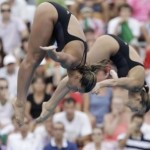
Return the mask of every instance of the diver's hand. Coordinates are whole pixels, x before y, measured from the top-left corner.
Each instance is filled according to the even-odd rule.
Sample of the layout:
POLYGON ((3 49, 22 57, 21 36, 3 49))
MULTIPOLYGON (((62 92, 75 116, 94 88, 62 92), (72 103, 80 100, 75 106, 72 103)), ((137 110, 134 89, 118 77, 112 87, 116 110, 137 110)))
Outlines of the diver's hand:
POLYGON ((101 86, 101 85, 100 81, 99 84, 98 82, 92 91, 92 93, 97 94, 99 94, 101 86))
POLYGON ((43 102, 42 107, 42 112, 38 118, 36 119, 36 123, 40 123, 48 119, 49 117, 53 115, 54 109, 52 108, 47 108, 47 106, 48 102, 43 102))
POLYGON ((113 79, 118 79, 118 74, 114 71, 116 70, 110 70, 110 74, 113 79))
POLYGON ((41 49, 47 51, 56 50, 57 48, 57 46, 53 45, 49 46, 45 46, 47 47, 40 46, 41 49))
POLYGON ((55 61, 57 61, 59 58, 57 50, 56 52, 57 47, 54 45, 46 47, 44 47, 40 46, 41 49, 47 52, 48 56, 49 56, 55 61))

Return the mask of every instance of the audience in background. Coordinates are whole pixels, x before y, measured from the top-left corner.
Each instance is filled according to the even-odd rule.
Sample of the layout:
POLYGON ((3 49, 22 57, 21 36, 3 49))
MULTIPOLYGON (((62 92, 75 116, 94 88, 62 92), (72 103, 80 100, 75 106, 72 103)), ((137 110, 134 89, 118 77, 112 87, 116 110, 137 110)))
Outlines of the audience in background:
POLYGON ((110 113, 105 115, 104 122, 104 137, 105 149, 107 149, 112 150, 117 149, 117 137, 122 133, 126 133, 130 120, 130 112, 126 109, 125 102, 123 97, 115 96, 112 100, 111 111, 110 113))
POLYGON ((116 17, 112 19, 108 22, 108 27, 107 32, 110 34, 118 35, 122 40, 134 46, 138 46, 138 39, 140 35, 140 23, 135 18, 131 17, 132 11, 131 7, 127 4, 124 4, 119 7, 119 16, 116 17))
POLYGON ((90 28, 86 29, 85 28, 84 32, 87 42, 88 46, 88 50, 90 50, 90 49, 93 45, 96 39, 96 37, 94 29, 90 28))
MULTIPOLYGON (((61 79, 66 75, 66 71, 57 63, 53 61, 47 56, 41 63, 37 69, 33 79, 33 83, 30 87, 27 104, 26 105, 26 122, 24 127, 19 129, 15 122, 12 106, 12 101, 16 96, 18 67, 28 51, 28 31, 30 33, 36 6, 35 5, 48 0, 0 0, 0 9, 1 13, 0 18, 0 150, 22 150, 26 149, 30 150, 50 150, 54 149, 75 150, 119 150, 130 149, 132 147, 141 147, 138 149, 149 149, 150 142, 149 138, 150 130, 150 112, 143 116, 135 115, 131 120, 131 112, 126 108, 125 104, 128 102, 132 103, 133 101, 132 97, 128 97, 128 91, 120 88, 103 88, 98 96, 92 93, 84 94, 77 92, 70 92, 62 101, 51 118, 40 124, 36 124, 34 120, 40 114, 43 101, 47 101, 53 93, 61 79)), ((150 6, 148 2, 150 0, 51 0, 67 8, 80 20, 81 26, 83 28, 88 46, 89 51, 97 37, 106 33, 106 32, 120 36, 126 42, 134 46, 139 50, 141 59, 143 60, 146 71, 146 80, 149 86, 150 84, 150 6)), ((100 81, 107 75, 101 70, 97 72, 97 80, 100 81)), ((135 105, 141 101, 141 97, 136 96, 136 100, 135 105)))
POLYGON ((14 112, 12 107, 12 103, 9 98, 8 95, 8 85, 9 87, 7 80, 4 78, 0 78, 0 135, 2 139, 2 137, 5 138, 5 134, 6 135, 13 131, 14 129, 12 122, 13 112, 14 112))
POLYGON ((83 150, 103 150, 102 146, 103 136, 103 130, 100 128, 94 128, 92 134, 92 142, 89 143, 84 146, 83 150))
POLYGON ((92 128, 89 120, 87 115, 83 112, 79 111, 76 110, 75 105, 75 100, 71 98, 69 98, 64 101, 64 108, 63 112, 58 113, 54 114, 53 118, 53 122, 62 122, 64 124, 65 128, 65 136, 69 141, 73 141, 75 142, 76 140, 85 142, 89 140, 89 135, 91 134, 92 130, 92 128))
MULTIPOLYGON (((99 125, 103 124, 104 116, 108 113, 110 112, 110 108, 112 95, 112 89, 110 88, 102 88, 99 94, 99 95, 94 94, 90 93, 88 95, 86 99, 84 99, 84 111, 91 116, 91 115, 95 117, 96 117, 96 124, 99 125)), ((100 71, 97 71, 97 81, 99 82, 105 79, 106 75, 106 72, 102 70, 98 70, 100 71)))
POLYGON ((24 58, 27 52, 28 48, 28 37, 24 37, 21 41, 21 46, 13 50, 15 51, 13 53, 16 58, 18 62, 18 63, 22 63, 21 62, 24 58))
POLYGON ((47 101, 49 100, 51 96, 47 94, 46 93, 45 91, 46 87, 45 80, 42 76, 38 76, 34 78, 32 82, 32 93, 27 96, 27 102, 28 100, 26 107, 27 118, 32 120, 33 119, 37 118, 41 113, 42 109, 42 103, 47 101))
POLYGON ((8 150, 28 150, 26 149, 31 150, 36 150, 35 147, 35 143, 33 135, 30 131, 30 121, 29 123, 26 119, 24 126, 20 127, 18 132, 13 133, 8 136, 7 149, 8 150))
POLYGON ((149 137, 144 135, 141 131, 141 127, 143 123, 144 117, 143 119, 143 115, 138 114, 134 114, 131 119, 131 122, 129 126, 128 131, 124 134, 126 135, 121 135, 118 137, 119 143, 120 148, 125 148, 125 150, 136 150, 134 149, 143 150, 149 150, 150 148, 150 135, 149 137))
POLYGON ((99 19, 94 17, 93 14, 93 9, 89 7, 83 7, 81 10, 82 20, 80 21, 81 23, 82 28, 85 30, 89 29, 89 28, 93 29, 96 37, 97 37, 103 34, 104 32, 104 25, 103 21, 99 19))
POLYGON ((12 15, 21 19, 24 21, 28 20, 27 19, 27 5, 26 0, 20 0, 22 1, 18 0, 5 0, 9 3, 10 7, 11 5, 12 15))
POLYGON ((53 122, 53 126, 52 129, 53 127, 52 133, 53 131, 53 136, 50 140, 50 143, 49 144, 45 146, 44 150, 54 150, 58 149, 69 150, 77 150, 77 148, 76 144, 73 143, 68 141, 64 136, 65 131, 65 127, 64 127, 63 123, 59 122, 55 122, 54 124, 53 122))
POLYGON ((27 29, 26 26, 23 21, 19 18, 17 18, 13 16, 11 11, 11 7, 8 2, 5 2, 1 4, 1 13, 2 15, 0 17, 0 36, 2 39, 4 46, 4 52, 8 54, 13 53, 13 50, 18 47, 21 42, 21 39, 26 36, 28 35, 27 29))
POLYGON ((53 134, 52 133, 53 129, 52 124, 52 118, 48 118, 43 124, 39 125, 34 124, 36 125, 35 126, 33 130, 33 132, 35 140, 35 146, 36 150, 43 150, 46 145, 50 144, 50 140, 53 134))
POLYGON ((18 70, 19 68, 17 64, 16 59, 13 55, 9 54, 10 55, 6 55, 4 58, 4 67, 2 68, 0 68, 0 77, 6 78, 8 82, 8 85, 9 97, 12 99, 16 97, 17 89, 17 82, 18 70))
POLYGON ((138 20, 142 22, 145 22, 147 20, 148 14, 150 10, 150 5, 148 5, 149 1, 150 0, 139 0, 141 1, 137 0, 127 0, 128 4, 132 7, 133 13, 133 17, 138 20))

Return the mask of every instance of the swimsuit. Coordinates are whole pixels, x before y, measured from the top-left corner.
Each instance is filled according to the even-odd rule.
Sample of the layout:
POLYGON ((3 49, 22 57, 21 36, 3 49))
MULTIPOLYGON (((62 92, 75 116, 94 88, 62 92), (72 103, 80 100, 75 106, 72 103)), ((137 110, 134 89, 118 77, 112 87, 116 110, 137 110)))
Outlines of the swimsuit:
POLYGON ((135 67, 135 66, 139 66, 139 65, 143 67, 143 64, 140 63, 135 61, 131 60, 129 56, 129 46, 125 43, 118 37, 114 35, 108 34, 108 35, 112 37, 117 41, 119 45, 119 49, 117 53, 109 58, 111 59, 109 60, 113 60, 111 61, 116 65, 118 72, 118 76, 121 77, 126 77, 128 74, 129 70, 135 67))
POLYGON ((80 38, 73 35, 69 34, 67 30, 68 30, 68 25, 70 20, 71 14, 70 12, 61 6, 56 3, 52 2, 49 3, 52 4, 55 8, 56 9, 58 14, 58 18, 56 24, 55 23, 54 28, 52 36, 51 45, 53 42, 53 45, 56 40, 57 44, 57 48, 56 51, 60 52, 61 51, 62 51, 66 44, 72 41, 78 40, 79 41, 83 42, 84 46, 84 52, 83 57, 80 63, 76 68, 80 66, 83 60, 85 65, 87 50, 87 43, 83 40, 80 38))

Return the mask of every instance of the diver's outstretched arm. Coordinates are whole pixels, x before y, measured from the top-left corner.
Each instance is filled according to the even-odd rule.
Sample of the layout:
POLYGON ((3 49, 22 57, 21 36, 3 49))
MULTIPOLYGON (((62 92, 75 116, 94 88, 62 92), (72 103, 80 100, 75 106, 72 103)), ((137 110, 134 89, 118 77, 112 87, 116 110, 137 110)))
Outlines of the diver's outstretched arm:
POLYGON ((135 79, 128 77, 122 77, 124 78, 109 79, 103 80, 105 81, 98 82, 93 90, 93 93, 97 93, 95 94, 99 93, 99 89, 105 87, 119 87, 124 88, 128 90, 136 90, 137 87, 138 89, 138 83, 135 79))
POLYGON ((63 64, 63 68, 65 65, 65 68, 69 68, 71 65, 77 61, 77 58, 76 58, 72 55, 68 53, 62 52, 64 51, 58 52, 56 50, 57 47, 55 45, 51 45, 53 46, 43 47, 41 46, 40 48, 44 51, 46 51, 47 52, 49 57, 55 61, 61 63, 62 66, 63 64))

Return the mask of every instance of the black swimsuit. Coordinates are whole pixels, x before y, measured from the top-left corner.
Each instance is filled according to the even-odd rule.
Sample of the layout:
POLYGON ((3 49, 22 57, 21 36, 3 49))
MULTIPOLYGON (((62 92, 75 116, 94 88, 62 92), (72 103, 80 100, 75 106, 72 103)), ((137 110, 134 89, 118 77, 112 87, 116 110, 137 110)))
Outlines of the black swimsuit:
POLYGON ((56 9, 58 14, 58 18, 56 24, 55 23, 54 28, 51 41, 50 40, 50 44, 54 44, 54 42, 57 42, 57 47, 59 47, 55 50, 59 52, 62 51, 66 44, 70 42, 75 40, 79 40, 79 41, 83 42, 84 46, 84 52, 83 57, 79 65, 79 67, 83 60, 85 65, 87 50, 88 50, 87 47, 87 43, 83 40, 80 38, 73 35, 69 34, 67 30, 68 30, 68 25, 70 20, 71 14, 70 12, 61 6, 56 3, 52 2, 50 2, 55 8, 56 9))
POLYGON ((109 35, 115 39, 118 43, 120 48, 119 48, 118 52, 114 55, 110 57, 110 61, 111 59, 112 61, 116 66, 118 71, 118 75, 119 77, 123 77, 127 76, 128 73, 130 69, 134 68, 136 66, 142 66, 144 65, 140 63, 135 61, 131 60, 129 56, 129 46, 125 43, 118 37, 114 35, 108 34, 109 35))

